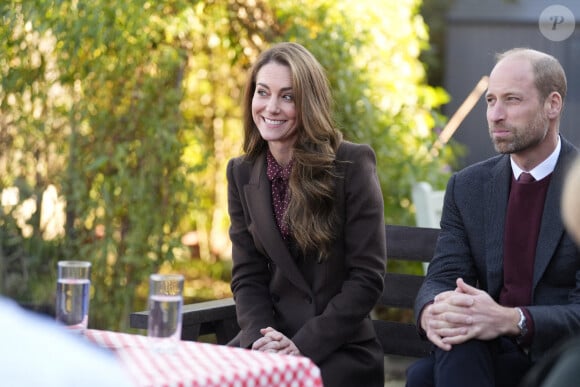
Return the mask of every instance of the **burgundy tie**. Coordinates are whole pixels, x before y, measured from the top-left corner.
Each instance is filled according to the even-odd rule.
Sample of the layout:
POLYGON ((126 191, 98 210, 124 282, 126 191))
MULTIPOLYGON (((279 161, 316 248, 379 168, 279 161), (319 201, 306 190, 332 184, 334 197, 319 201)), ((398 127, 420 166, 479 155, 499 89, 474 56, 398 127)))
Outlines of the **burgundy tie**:
POLYGON ((536 181, 534 177, 531 174, 526 172, 522 172, 518 180, 520 182, 526 183, 530 183, 536 181))
POLYGON ((506 306, 529 305, 531 297, 532 290, 534 260, 536 249, 537 239, 543 206, 544 197, 535 192, 542 189, 541 185, 532 184, 535 180, 531 174, 522 171, 518 179, 511 187, 505 222, 504 237, 503 287, 499 295, 500 304, 506 306))

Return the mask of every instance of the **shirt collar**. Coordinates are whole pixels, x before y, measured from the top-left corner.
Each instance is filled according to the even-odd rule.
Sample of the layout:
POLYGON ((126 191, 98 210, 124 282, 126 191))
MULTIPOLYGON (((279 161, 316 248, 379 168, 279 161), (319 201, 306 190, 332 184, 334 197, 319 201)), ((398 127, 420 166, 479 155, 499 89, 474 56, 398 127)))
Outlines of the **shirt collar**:
POLYGON ((292 170, 293 160, 284 167, 281 166, 276 160, 270 151, 271 150, 267 150, 266 158, 267 164, 267 169, 266 173, 269 180, 272 181, 277 178, 280 178, 285 181, 288 181, 292 170))
MULTIPOLYGON (((552 173, 555 168, 560 153, 561 147, 561 141, 559 135, 557 145, 553 152, 545 160, 530 171, 528 171, 534 178, 537 181, 541 180, 547 176, 552 173)), ((511 167, 514 174, 515 179, 518 180, 522 172, 524 172, 514 161, 510 156, 511 167)))

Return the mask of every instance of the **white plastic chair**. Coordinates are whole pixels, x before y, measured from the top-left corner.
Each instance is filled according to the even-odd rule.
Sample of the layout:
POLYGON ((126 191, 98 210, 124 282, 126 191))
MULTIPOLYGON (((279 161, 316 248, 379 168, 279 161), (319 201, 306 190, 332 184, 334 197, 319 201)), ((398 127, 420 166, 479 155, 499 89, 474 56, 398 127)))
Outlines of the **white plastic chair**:
POLYGON ((426 182, 419 182, 414 185, 412 191, 412 198, 416 211, 415 218, 417 226, 422 227, 439 228, 445 191, 443 190, 433 190, 431 185, 426 182))
MULTIPOLYGON (((430 184, 426 182, 416 182, 412 189, 412 199, 416 209, 415 220, 418 227, 440 228, 440 222, 445 191, 443 190, 434 190, 430 184)), ((428 263, 424 263, 423 266, 424 272, 427 273, 428 263)))

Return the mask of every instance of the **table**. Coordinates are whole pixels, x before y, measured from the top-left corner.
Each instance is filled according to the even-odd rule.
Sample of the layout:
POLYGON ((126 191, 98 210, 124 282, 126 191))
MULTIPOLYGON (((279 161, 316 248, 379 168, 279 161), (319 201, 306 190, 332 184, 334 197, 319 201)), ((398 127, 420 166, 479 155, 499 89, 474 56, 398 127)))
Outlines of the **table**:
POLYGON ((136 386, 150 387, 191 386, 285 386, 299 387, 303 386, 322 387, 322 382, 319 368, 308 358, 299 356, 287 356, 205 343, 186 341, 177 341, 170 347, 164 346, 167 340, 151 338, 146 336, 90 329, 85 332, 86 339, 100 346, 113 350, 134 381, 136 386))

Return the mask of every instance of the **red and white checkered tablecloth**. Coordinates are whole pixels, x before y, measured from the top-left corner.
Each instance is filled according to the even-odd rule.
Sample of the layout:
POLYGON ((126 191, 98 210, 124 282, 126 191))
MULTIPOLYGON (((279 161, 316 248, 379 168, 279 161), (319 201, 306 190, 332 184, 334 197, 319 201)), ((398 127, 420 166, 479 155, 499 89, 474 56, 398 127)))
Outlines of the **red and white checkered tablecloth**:
POLYGON ((218 345, 187 341, 178 341, 170 348, 162 347, 165 341, 145 336, 97 330, 87 330, 85 336, 91 341, 103 347, 113 350, 135 382, 136 386, 161 387, 234 386, 238 387, 255 386, 322 387, 322 382, 319 368, 307 357, 278 355, 218 345))

